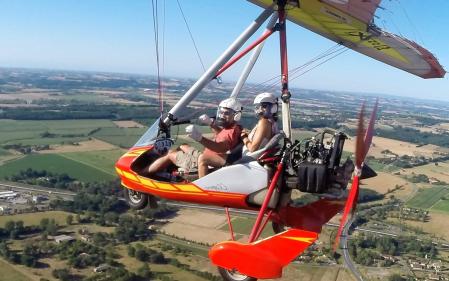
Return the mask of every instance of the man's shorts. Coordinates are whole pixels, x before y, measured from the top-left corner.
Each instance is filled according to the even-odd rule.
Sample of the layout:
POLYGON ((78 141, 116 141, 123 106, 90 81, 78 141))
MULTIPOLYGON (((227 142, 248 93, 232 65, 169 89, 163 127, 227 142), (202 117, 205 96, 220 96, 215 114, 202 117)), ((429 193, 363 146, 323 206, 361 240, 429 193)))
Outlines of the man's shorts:
POLYGON ((201 152, 191 147, 187 149, 187 153, 181 150, 176 153, 176 160, 175 165, 179 167, 181 169, 186 173, 197 172, 198 170, 198 158, 201 152))

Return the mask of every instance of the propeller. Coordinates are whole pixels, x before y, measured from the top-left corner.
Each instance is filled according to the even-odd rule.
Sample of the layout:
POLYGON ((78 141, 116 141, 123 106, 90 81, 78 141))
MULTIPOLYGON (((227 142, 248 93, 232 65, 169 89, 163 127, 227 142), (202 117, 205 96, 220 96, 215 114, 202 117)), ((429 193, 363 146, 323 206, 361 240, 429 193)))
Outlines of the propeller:
POLYGON ((365 132, 364 125, 364 118, 365 104, 363 103, 360 111, 359 116, 356 140, 355 161, 355 166, 351 189, 350 190, 344 209, 340 224, 336 238, 333 249, 336 251, 343 230, 348 218, 349 213, 353 214, 356 208, 359 193, 359 189, 360 179, 362 175, 363 163, 371 145, 374 132, 374 126, 378 104, 378 100, 377 99, 371 115, 367 130, 365 132))

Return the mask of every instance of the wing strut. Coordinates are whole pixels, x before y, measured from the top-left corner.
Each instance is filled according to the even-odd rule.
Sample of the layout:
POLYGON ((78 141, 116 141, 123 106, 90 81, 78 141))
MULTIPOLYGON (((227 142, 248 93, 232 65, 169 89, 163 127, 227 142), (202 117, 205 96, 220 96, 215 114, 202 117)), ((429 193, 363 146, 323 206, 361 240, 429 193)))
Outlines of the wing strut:
POLYGON ((287 45, 286 22, 286 13, 285 8, 286 2, 286 0, 278 1, 279 25, 280 29, 279 33, 280 43, 281 71, 281 80, 282 90, 281 94, 282 106, 282 122, 283 130, 288 140, 292 139, 291 138, 291 123, 290 102, 291 94, 289 90, 288 83, 288 62, 287 45))
POLYGON ((175 120, 180 111, 184 109, 200 92, 215 76, 218 70, 225 65, 225 64, 261 26, 273 13, 273 5, 271 5, 262 12, 242 33, 225 51, 209 68, 199 79, 184 95, 175 105, 169 112, 167 117, 163 121, 164 125, 169 125, 174 120, 175 120))

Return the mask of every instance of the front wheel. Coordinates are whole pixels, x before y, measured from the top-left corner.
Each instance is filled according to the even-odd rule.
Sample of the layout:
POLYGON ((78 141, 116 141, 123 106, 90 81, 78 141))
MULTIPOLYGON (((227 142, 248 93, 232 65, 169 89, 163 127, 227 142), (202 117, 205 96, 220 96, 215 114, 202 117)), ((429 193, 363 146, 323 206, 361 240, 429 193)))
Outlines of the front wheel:
POLYGON ((148 203, 150 197, 146 194, 136 191, 126 188, 124 188, 124 196, 126 200, 126 201, 131 208, 136 210, 140 210, 146 207, 148 203))
POLYGON ((224 281, 257 281, 257 279, 253 277, 251 277, 241 274, 237 271, 233 270, 228 270, 221 267, 218 267, 218 270, 224 281))

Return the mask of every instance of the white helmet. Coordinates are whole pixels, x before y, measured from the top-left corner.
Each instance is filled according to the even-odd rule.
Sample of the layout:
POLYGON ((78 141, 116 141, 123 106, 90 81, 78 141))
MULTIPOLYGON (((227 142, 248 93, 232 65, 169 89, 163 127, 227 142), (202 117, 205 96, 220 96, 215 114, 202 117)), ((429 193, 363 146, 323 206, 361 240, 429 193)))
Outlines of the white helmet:
POLYGON ((272 115, 277 113, 278 111, 278 99, 271 93, 266 92, 259 94, 255 97, 254 102, 255 110, 256 114, 260 115, 264 114, 264 117, 269 117, 266 115, 272 115), (268 106, 269 111, 265 111, 261 109, 265 107, 268 106))
POLYGON ((236 123, 237 122, 240 120, 243 108, 241 103, 237 100, 234 98, 228 98, 222 101, 221 101, 218 107, 217 114, 217 119, 219 118, 220 112, 222 108, 225 108, 230 109, 234 111, 234 115, 233 119, 236 123))

